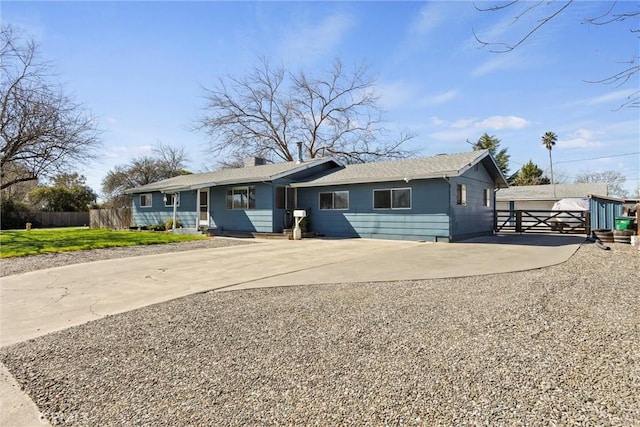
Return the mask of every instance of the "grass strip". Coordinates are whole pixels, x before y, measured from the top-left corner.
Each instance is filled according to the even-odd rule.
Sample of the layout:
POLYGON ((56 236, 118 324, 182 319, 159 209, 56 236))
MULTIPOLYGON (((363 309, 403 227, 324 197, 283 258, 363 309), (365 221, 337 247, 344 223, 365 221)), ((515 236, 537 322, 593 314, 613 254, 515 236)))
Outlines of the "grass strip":
POLYGON ((160 232, 138 231, 117 231, 104 229, 66 228, 64 229, 54 229, 22 231, 6 231, 0 232, 0 257, 5 258, 41 254, 117 247, 170 243, 204 239, 204 236, 175 234, 160 232))

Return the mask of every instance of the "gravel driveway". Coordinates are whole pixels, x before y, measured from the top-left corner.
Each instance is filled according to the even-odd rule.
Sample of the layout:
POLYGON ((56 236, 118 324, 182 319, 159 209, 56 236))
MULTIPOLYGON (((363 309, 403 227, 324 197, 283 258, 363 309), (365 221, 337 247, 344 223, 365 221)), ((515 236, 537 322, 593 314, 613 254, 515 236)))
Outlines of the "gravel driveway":
POLYGON ((640 296, 638 251, 629 245, 613 244, 610 252, 585 243, 568 262, 552 267, 524 272, 453 279, 361 284, 323 285, 198 294, 95 321, 0 350, 0 358, 53 424, 72 425, 453 425, 640 425, 640 296))

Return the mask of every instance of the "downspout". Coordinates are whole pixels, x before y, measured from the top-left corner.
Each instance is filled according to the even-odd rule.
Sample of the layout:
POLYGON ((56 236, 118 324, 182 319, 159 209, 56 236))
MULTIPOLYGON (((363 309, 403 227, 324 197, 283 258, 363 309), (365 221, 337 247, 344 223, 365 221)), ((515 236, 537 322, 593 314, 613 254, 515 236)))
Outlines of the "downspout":
MULTIPOLYGON (((449 227, 448 225, 449 231, 449 239, 451 243, 453 241, 452 230, 452 209, 451 198, 452 192, 451 183, 449 179, 446 175, 443 175, 442 179, 448 184, 448 211, 449 227)), ((437 242, 437 237, 436 240, 437 242)))
POLYGON ((497 191, 500 189, 494 187, 493 192, 493 198, 492 202, 493 208, 493 224, 494 222, 493 231, 493 235, 497 234, 497 191))

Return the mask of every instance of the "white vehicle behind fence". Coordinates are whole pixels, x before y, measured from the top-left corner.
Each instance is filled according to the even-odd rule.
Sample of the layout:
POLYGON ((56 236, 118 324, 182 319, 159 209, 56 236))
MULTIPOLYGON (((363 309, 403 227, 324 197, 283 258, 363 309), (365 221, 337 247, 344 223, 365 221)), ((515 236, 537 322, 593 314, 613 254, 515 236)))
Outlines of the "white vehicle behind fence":
POLYGON ((578 198, 564 198, 566 199, 561 199, 554 203, 550 215, 553 216, 549 221, 551 228, 556 231, 563 232, 567 232, 575 228, 584 228, 585 224, 586 213, 589 209, 589 203, 588 199, 578 198), (555 213, 559 211, 572 211, 571 213, 567 212, 555 213))

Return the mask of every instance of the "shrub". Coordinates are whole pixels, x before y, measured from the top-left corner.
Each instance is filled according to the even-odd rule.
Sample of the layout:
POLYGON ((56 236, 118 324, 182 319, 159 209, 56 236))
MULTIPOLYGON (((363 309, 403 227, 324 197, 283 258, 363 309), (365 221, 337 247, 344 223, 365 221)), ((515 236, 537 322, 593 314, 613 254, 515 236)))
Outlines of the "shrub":
POLYGON ((157 224, 148 226, 148 229, 154 231, 165 231, 165 224, 163 223, 159 223, 157 224))
MULTIPOLYGON (((166 230, 170 230, 173 229, 173 218, 168 218, 165 222, 165 226, 166 230)), ((182 224, 180 218, 176 219, 176 228, 182 228, 182 224)))

